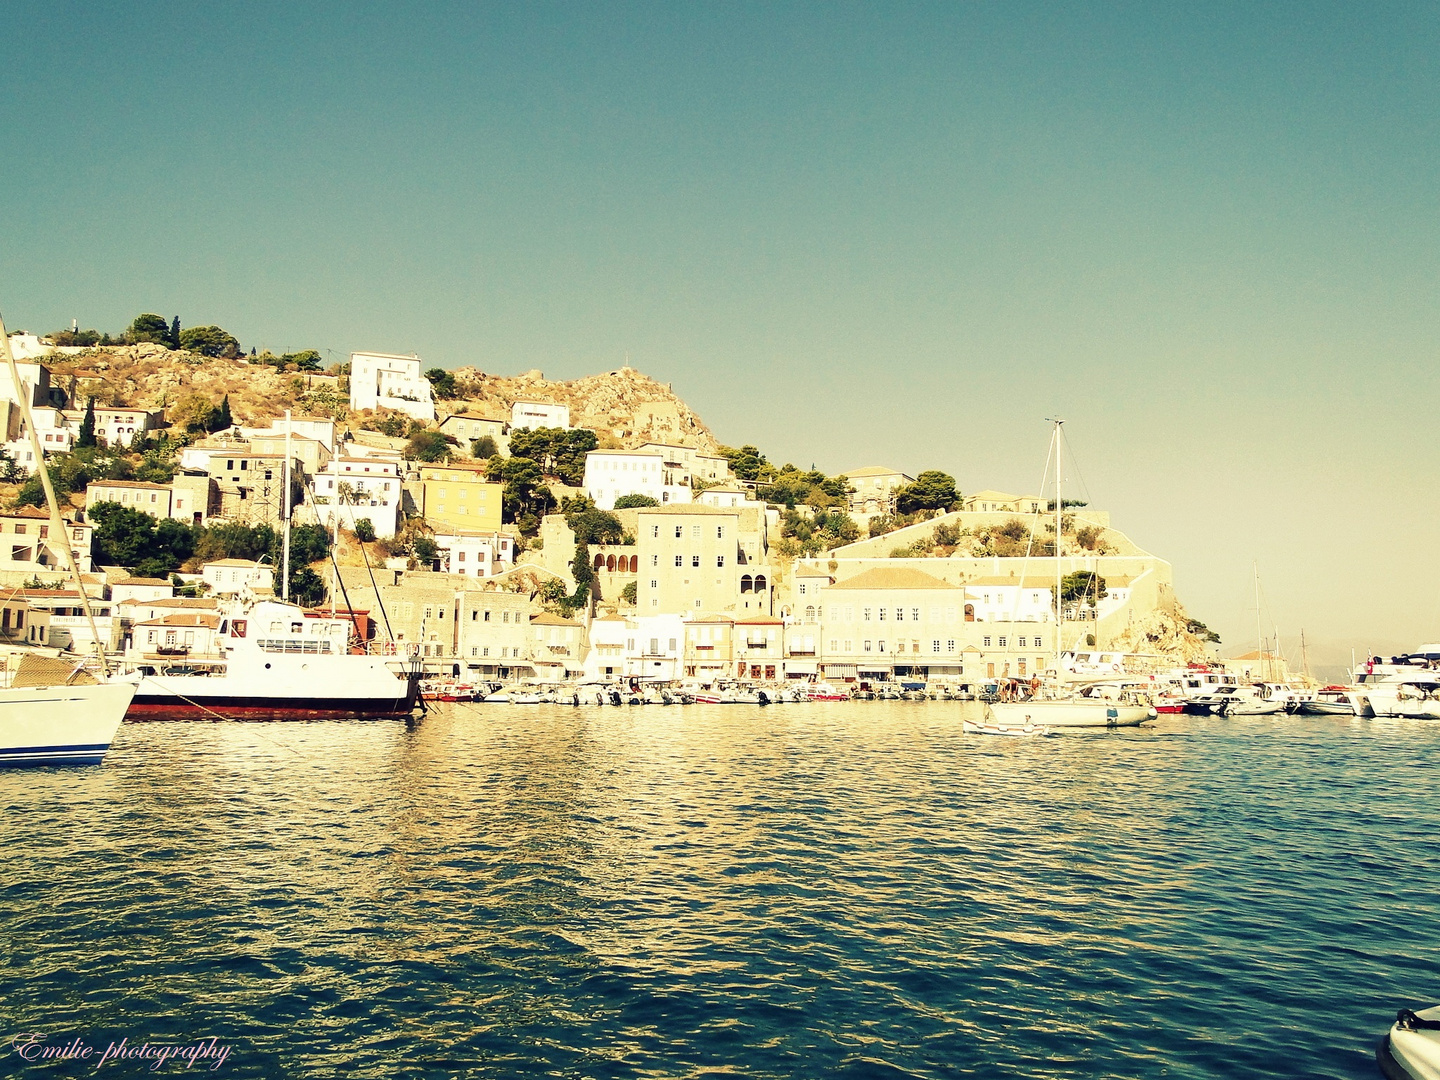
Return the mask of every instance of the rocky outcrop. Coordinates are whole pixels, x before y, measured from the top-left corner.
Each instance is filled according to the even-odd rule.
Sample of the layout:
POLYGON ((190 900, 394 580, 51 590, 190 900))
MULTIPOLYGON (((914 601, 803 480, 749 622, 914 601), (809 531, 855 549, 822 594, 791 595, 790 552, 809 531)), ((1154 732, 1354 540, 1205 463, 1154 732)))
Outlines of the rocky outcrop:
POLYGON ((516 376, 491 375, 472 368, 458 368, 453 374, 463 399, 438 403, 442 412, 471 411, 508 419, 512 405, 519 400, 549 401, 569 406, 572 426, 594 429, 606 443, 627 449, 648 441, 675 443, 713 452, 718 444, 709 428, 670 387, 628 367, 569 381, 547 380, 538 369, 516 376))
POLYGON ((232 416, 239 423, 258 422, 281 414, 285 408, 297 408, 297 401, 307 389, 304 376, 237 359, 212 358, 151 343, 98 348, 71 356, 45 356, 41 360, 51 372, 51 385, 66 391, 77 409, 92 395, 97 403, 170 410, 189 393, 201 393, 217 404, 228 394, 232 416))

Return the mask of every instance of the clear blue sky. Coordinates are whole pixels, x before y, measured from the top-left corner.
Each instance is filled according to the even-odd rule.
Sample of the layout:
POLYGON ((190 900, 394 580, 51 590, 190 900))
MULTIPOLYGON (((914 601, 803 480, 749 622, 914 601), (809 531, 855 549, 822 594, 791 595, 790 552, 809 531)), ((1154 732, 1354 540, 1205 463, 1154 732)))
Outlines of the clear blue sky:
POLYGON ((248 346, 416 352, 433 365, 576 377, 630 362, 678 391, 725 440, 830 471, 874 463, 951 471, 964 488, 1034 489, 1044 464, 1048 415, 1064 412, 1090 497, 1141 544, 1172 560, 1182 600, 1237 647, 1254 640, 1251 563, 1260 563, 1267 625, 1344 647, 1397 647, 1440 636, 1436 412, 1440 244, 1440 22, 1435 4, 418 4, 41 4, 8 4, 0 210, 7 229, 0 302, 11 327, 119 329, 141 310, 226 326, 248 346))

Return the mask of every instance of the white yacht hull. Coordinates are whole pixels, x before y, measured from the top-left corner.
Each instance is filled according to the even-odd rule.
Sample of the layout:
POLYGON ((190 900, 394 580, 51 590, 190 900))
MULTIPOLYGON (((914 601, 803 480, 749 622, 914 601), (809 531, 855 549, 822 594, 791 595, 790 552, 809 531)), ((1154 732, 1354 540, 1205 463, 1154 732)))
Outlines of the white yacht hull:
POLYGON ((109 749, 136 690, 136 683, 123 681, 98 684, 0 689, 0 767, 76 765, 100 764, 109 749))
POLYGON ((1050 728, 1105 728, 1137 726, 1158 715, 1153 708, 1113 702, 1065 700, 1041 700, 1021 702, 995 702, 987 707, 997 725, 1008 727, 1023 727, 1027 725, 1037 725, 1050 728))

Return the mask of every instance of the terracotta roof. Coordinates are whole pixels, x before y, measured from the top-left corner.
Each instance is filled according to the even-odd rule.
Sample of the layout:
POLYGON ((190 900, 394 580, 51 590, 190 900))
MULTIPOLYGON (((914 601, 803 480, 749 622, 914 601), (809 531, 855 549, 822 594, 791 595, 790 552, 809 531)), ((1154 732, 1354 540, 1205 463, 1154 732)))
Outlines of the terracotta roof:
POLYGON ((218 609, 218 601, 212 598, 178 597, 172 597, 147 602, 141 601, 128 601, 138 606, 146 606, 156 608, 190 608, 212 610, 218 609))
POLYGON ((0 517, 11 518, 41 519, 49 521, 49 513, 32 506, 22 506, 0 512, 0 517))
POLYGON ((139 577, 130 577, 113 583, 114 586, 130 585, 133 586, 156 586, 171 587, 171 583, 164 579, 139 577))
POLYGON ((831 587, 831 591, 840 590, 898 590, 939 589, 960 591, 960 587, 950 584, 922 571, 905 568, 874 568, 839 582, 831 587))
POLYGON ((834 576, 827 570, 816 567, 801 566, 796 569, 795 577, 823 577, 830 578, 834 576))
POLYGON ((185 613, 167 615, 157 619, 149 620, 135 624, 137 627, 162 625, 170 626, 205 627, 212 629, 218 628, 221 617, 217 614, 185 613))
POLYGON ((95 487, 112 487, 161 491, 168 491, 169 487, 165 485, 146 482, 111 480, 95 480, 88 486, 95 487))
POLYGON ((576 627, 582 626, 579 622, 548 613, 542 613, 531 617, 531 625, 542 625, 576 627))
POLYGON ((253 568, 260 565, 258 562, 249 560, 228 558, 213 561, 203 564, 203 566, 249 567, 253 568))
POLYGON ((764 625, 783 625, 783 620, 773 616, 761 615, 735 620, 737 625, 763 624, 764 625))

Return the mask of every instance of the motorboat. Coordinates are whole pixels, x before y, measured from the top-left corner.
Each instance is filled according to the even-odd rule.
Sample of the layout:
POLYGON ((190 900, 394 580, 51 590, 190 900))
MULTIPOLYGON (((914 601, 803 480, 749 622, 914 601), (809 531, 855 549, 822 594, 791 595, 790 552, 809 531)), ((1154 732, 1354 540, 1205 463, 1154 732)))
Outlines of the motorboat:
POLYGON ((850 697, 849 693, 844 690, 835 687, 827 682, 817 682, 808 685, 805 689, 806 697, 811 701, 848 701, 850 697))
POLYGON ((1413 674, 1394 674, 1377 683, 1366 685, 1366 692, 1375 717, 1404 717, 1424 719, 1440 719, 1440 671, 1415 669, 1413 674))
POLYGON ((1440 1080, 1440 1005, 1416 1011, 1403 1009, 1398 1012, 1396 1021, 1379 1043, 1376 1053, 1377 1064, 1387 1080, 1440 1080))
POLYGON ((1105 728, 1137 726, 1156 717, 1156 710, 1151 706, 1087 698, 1078 695, 1072 697, 1004 702, 994 701, 987 705, 988 713, 996 725, 1010 727, 1037 725, 1048 727, 1105 728))
POLYGON ((1048 727, 1030 723, 1018 726, 996 723, 977 722, 967 719, 962 721, 962 729, 965 733, 1012 737, 1049 737, 1052 733, 1048 727))
POLYGON ((1374 715, 1369 703, 1368 696, 1358 688, 1332 685, 1317 690, 1313 697, 1300 703, 1297 712, 1303 715, 1338 715, 1368 717, 1374 715))

